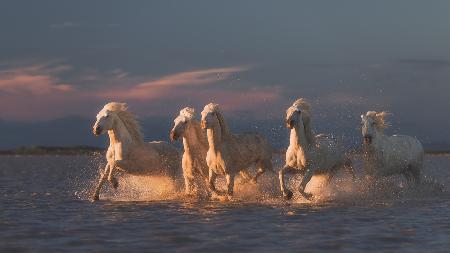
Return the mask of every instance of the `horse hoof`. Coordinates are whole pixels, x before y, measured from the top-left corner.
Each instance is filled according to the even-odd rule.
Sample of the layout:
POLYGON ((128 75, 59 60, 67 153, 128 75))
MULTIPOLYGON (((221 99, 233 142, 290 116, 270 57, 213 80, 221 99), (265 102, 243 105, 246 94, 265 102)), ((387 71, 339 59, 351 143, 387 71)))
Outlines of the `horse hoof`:
POLYGON ((91 202, 94 202, 99 200, 99 196, 97 195, 96 195, 92 197, 91 202))
POLYGON ((292 192, 288 190, 287 192, 283 194, 284 199, 287 200, 291 200, 293 196, 293 193, 292 192))
POLYGON ((312 200, 313 196, 313 194, 307 193, 303 191, 300 191, 301 195, 306 199, 308 200, 312 200))
POLYGON ((116 180, 118 179, 114 179, 110 181, 114 189, 117 189, 119 185, 118 181, 116 180))

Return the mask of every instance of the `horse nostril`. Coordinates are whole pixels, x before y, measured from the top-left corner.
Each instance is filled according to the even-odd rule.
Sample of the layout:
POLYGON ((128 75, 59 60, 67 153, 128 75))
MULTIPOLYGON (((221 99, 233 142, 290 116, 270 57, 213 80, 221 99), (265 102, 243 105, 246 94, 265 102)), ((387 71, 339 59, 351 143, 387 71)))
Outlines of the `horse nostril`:
POLYGON ((95 135, 99 135, 101 132, 101 127, 100 126, 96 126, 93 130, 93 132, 95 135))
POLYGON ((288 128, 292 128, 293 124, 293 121, 287 120, 286 121, 286 127, 288 128))
POLYGON ((169 135, 170 137, 170 139, 172 142, 176 140, 177 139, 174 131, 170 131, 169 135))

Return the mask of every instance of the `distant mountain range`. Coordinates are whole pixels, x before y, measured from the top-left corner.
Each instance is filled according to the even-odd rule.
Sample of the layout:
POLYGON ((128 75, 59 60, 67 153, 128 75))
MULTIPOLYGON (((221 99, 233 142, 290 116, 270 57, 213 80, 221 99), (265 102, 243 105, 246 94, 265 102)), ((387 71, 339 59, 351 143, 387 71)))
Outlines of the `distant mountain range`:
MULTIPOLYGON (((7 150, 16 149, 20 147, 34 147, 38 146, 53 147, 98 147, 103 148, 108 145, 108 139, 106 135, 97 137, 92 134, 91 128, 94 120, 80 117, 66 117, 64 118, 39 122, 15 122, 0 120, 0 150, 7 150)), ((289 131, 284 126, 283 118, 275 119, 251 119, 244 117, 229 117, 228 122, 232 131, 237 133, 248 132, 258 132, 264 134, 276 149, 282 149, 287 147, 289 142, 289 131)), ((342 140, 345 146, 352 149, 358 149, 361 144, 361 139, 358 127, 353 125, 353 120, 347 121, 340 121, 339 126, 334 124, 319 124, 315 125, 319 132, 332 133, 336 133, 335 138, 342 140)), ((161 140, 168 141, 168 134, 173 124, 173 118, 167 117, 150 117, 148 118, 140 119, 144 133, 146 141, 157 140, 161 140)), ((424 145, 427 150, 444 151, 450 150, 450 142, 441 140, 439 141, 424 141, 424 145)))

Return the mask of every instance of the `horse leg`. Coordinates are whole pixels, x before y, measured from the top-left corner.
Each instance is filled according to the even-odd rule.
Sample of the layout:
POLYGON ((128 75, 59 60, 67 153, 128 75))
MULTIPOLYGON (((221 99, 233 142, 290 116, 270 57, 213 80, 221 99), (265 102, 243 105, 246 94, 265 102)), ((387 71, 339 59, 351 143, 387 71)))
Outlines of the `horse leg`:
POLYGON ((334 177, 335 177, 337 173, 337 169, 339 169, 339 167, 335 169, 331 169, 333 170, 329 173, 328 173, 326 181, 326 184, 329 185, 334 177))
MULTIPOLYGON (((108 178, 108 180, 112 185, 114 189, 117 189, 118 187, 118 182, 116 178, 114 176, 115 167, 117 166, 113 165, 111 166, 110 167, 108 178)), ((117 161, 116 162, 117 164, 117 161)))
POLYGON ((241 170, 239 173, 243 180, 243 182, 247 182, 253 180, 253 178, 250 173, 246 170, 241 170))
POLYGON ((109 169, 110 171, 110 166, 108 163, 105 167, 103 174, 102 172, 98 183, 98 184, 93 195, 92 200, 95 201, 99 200, 99 194, 102 186, 107 178, 108 174, 109 169))
POLYGON ((226 178, 227 188, 227 196, 229 200, 231 199, 233 195, 234 185, 234 178, 235 178, 234 174, 226 174, 226 178))
POLYGON ((411 176, 412 181, 414 181, 415 186, 418 186, 421 182, 421 173, 420 168, 419 168, 415 166, 411 165, 407 167, 409 168, 408 169, 409 173, 411 176))
POLYGON ((313 196, 311 193, 306 193, 305 190, 307 185, 310 181, 313 175, 313 171, 312 168, 308 168, 306 171, 306 172, 299 187, 299 191, 302 196, 310 201, 313 196))
POLYGON ((185 193, 186 195, 190 195, 193 194, 193 190, 194 178, 193 174, 192 167, 190 168, 184 168, 183 170, 183 174, 185 186, 185 193))
POLYGON ((344 163, 344 168, 347 172, 347 173, 351 175, 353 180, 357 179, 356 178, 356 175, 354 170, 353 165, 350 159, 346 159, 348 160, 344 163))
POLYGON ((272 171, 273 173, 273 169, 271 161, 258 161, 258 170, 255 176, 252 180, 254 183, 258 183, 257 182, 258 177, 262 175, 265 171, 272 171))
POLYGON ((212 169, 209 169, 208 186, 210 191, 215 194, 219 195, 223 195, 219 192, 218 192, 215 186, 215 182, 217 175, 212 169))
POLYGON ((294 173, 300 173, 301 171, 295 168, 285 165, 279 172, 279 178, 281 191, 283 195, 283 197, 287 200, 291 199, 293 197, 293 193, 285 186, 285 174, 289 173, 293 174, 294 173))

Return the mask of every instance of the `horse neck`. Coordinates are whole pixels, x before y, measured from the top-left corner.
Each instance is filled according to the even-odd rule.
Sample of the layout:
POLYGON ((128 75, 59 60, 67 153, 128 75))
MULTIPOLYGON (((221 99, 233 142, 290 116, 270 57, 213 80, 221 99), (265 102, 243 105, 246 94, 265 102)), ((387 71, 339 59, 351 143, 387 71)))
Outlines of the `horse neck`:
POLYGON ((372 141, 375 148, 380 148, 381 145, 386 141, 387 137, 381 129, 376 129, 375 132, 375 136, 374 134, 373 139, 372 141))
POLYGON ((115 122, 113 126, 112 130, 109 130, 108 133, 110 140, 110 145, 115 145, 113 144, 121 143, 122 144, 122 152, 126 151, 124 150, 123 149, 127 146, 132 143, 133 143, 133 140, 131 135, 125 126, 120 118, 118 118, 115 122))
POLYGON ((185 131, 183 136, 183 140, 184 150, 191 150, 189 149, 197 150, 201 148, 204 146, 208 145, 204 139, 205 139, 199 122, 195 120, 191 120, 188 124, 185 131))
POLYGON ((299 148, 304 149, 304 150, 309 148, 310 144, 308 141, 305 131, 305 129, 302 121, 299 120, 295 126, 295 127, 291 129, 290 138, 290 145, 299 148))
POLYGON ((209 129, 208 127, 207 132, 207 137, 209 148, 210 151, 216 152, 220 150, 222 142, 222 132, 220 127, 218 124, 209 129))

